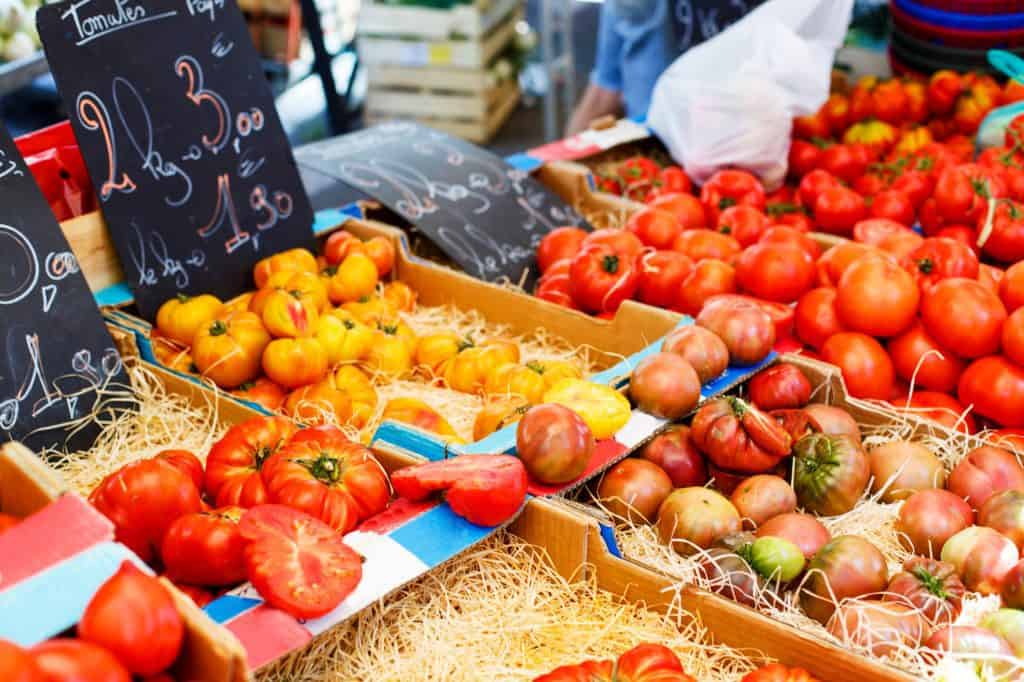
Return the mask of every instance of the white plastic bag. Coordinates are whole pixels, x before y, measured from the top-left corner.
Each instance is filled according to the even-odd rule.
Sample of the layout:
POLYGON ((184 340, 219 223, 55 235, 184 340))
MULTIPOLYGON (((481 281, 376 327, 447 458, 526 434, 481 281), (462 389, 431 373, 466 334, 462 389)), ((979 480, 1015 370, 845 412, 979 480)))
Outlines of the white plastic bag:
POLYGON ((849 23, 854 0, 770 0, 716 37, 684 53, 662 74, 655 87, 647 122, 693 179, 701 184, 722 167, 741 167, 758 175, 769 189, 779 186, 786 176, 792 117, 814 113, 827 99, 835 50, 841 45, 849 23))

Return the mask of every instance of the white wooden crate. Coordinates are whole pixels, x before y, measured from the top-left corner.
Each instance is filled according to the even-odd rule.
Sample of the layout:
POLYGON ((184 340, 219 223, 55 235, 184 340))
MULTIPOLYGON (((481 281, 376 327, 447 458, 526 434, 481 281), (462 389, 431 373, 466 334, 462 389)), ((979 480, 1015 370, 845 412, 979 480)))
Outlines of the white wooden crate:
POLYGON ((458 36, 477 38, 485 35, 516 9, 523 5, 523 0, 493 0, 486 2, 480 0, 471 5, 461 5, 448 9, 408 6, 399 6, 370 2, 362 3, 357 30, 360 36, 399 36, 416 37, 428 40, 441 40, 458 36))

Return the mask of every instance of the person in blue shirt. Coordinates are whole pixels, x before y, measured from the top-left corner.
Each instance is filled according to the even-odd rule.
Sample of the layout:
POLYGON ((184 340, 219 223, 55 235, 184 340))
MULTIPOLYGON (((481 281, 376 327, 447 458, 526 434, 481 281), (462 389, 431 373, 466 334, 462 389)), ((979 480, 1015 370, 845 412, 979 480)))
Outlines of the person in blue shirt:
POLYGON ((572 135, 586 129, 592 121, 606 115, 625 116, 641 119, 646 116, 654 86, 661 73, 682 53, 714 36, 761 4, 765 0, 604 0, 601 10, 595 66, 589 84, 569 121, 568 134, 572 135))

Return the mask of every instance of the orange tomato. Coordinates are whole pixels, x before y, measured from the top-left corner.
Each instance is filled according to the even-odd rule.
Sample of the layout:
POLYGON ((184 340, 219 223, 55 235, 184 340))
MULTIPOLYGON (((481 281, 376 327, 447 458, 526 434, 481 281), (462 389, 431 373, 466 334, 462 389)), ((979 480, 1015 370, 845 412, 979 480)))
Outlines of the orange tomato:
POLYGON ((374 326, 381 320, 394 318, 398 314, 398 310, 391 303, 376 295, 372 295, 355 301, 343 304, 341 309, 351 314, 358 320, 368 325, 374 326))
POLYGON ((330 265, 338 265, 351 253, 360 251, 362 248, 362 242, 354 235, 346 230, 338 230, 329 235, 324 244, 323 250, 325 262, 330 265))
POLYGON ((198 330, 221 313, 223 303, 216 297, 208 294, 192 297, 180 294, 178 296, 165 302, 158 310, 156 320, 157 328, 169 338, 183 345, 190 346, 198 330))
POLYGON ((265 373, 271 380, 285 388, 291 389, 321 381, 325 377, 327 370, 327 354, 321 343, 315 338, 305 337, 301 338, 282 338, 271 341, 264 351, 262 359, 262 365, 265 373))
POLYGON ((410 356, 414 357, 417 349, 419 340, 415 333, 406 323, 397 318, 379 320, 376 324, 376 328, 385 335, 394 336, 402 340, 408 347, 410 352, 410 356))
POLYGON ((268 332, 276 338, 286 337, 290 338, 305 337, 313 335, 317 328, 319 316, 315 305, 310 299, 301 297, 295 292, 280 290, 272 293, 267 299, 262 315, 262 320, 268 332))
POLYGON ((404 282, 396 281, 385 284, 381 295, 384 300, 392 304, 398 311, 405 312, 412 312, 416 307, 417 294, 404 282))
POLYGON ((489 375, 499 367, 511 363, 517 363, 519 359, 518 347, 508 342, 494 342, 486 345, 472 347, 462 351, 442 365, 442 374, 447 385, 454 390, 466 393, 476 393, 483 389, 489 375))
POLYGON ((191 353, 188 348, 174 341, 161 332, 156 327, 152 327, 150 333, 151 346, 156 360, 161 365, 180 372, 189 373, 194 372, 191 353))
POLYGON ((251 296, 248 309, 252 312, 262 315, 269 299, 275 292, 282 291, 287 292, 300 299, 320 313, 328 307, 326 282, 317 273, 284 271, 272 274, 262 288, 251 296))
POLYGON ((532 361, 526 364, 540 373, 543 377, 546 388, 549 388, 563 379, 570 378, 578 379, 582 377, 582 372, 577 366, 569 361, 532 361))
POLYGON ((439 332, 433 334, 429 334, 420 338, 415 355, 415 363, 417 370, 430 377, 438 376, 444 363, 455 357, 460 352, 471 344, 453 332, 439 332))
POLYGON ((337 388, 331 376, 317 383, 300 387, 289 393, 284 405, 284 414, 306 425, 337 424, 343 425, 348 421, 352 410, 351 402, 346 394, 337 388))
POLYGON ((278 385, 266 377, 259 377, 254 380, 242 383, 231 394, 237 398, 258 404, 270 411, 277 412, 282 408, 286 397, 285 391, 278 385))
POLYGON ((315 336, 322 344, 327 354, 328 365, 332 367, 342 363, 357 362, 366 358, 374 341, 374 330, 357 320, 346 311, 336 309, 326 313, 319 318, 315 336))
POLYGON ((337 369, 332 376, 335 386, 347 396, 351 403, 351 414, 350 423, 357 428, 361 429, 370 421, 376 410, 378 398, 377 393, 369 377, 357 367, 350 365, 345 365, 337 369))
POLYGON ((328 285, 328 295, 331 302, 335 304, 340 304, 359 300, 374 293, 378 280, 376 265, 366 254, 356 253, 347 256, 330 278, 328 285))
POLYGON ((438 435, 450 441, 462 442, 457 433, 447 420, 421 400, 410 398, 397 398, 389 401, 385 405, 382 416, 382 420, 391 420, 405 423, 438 435))
POLYGON ((317 273, 317 264, 315 256, 308 249, 295 248, 271 256, 261 260, 255 265, 253 274, 257 289, 262 289, 267 283, 271 275, 277 272, 287 271, 298 272, 305 271, 317 273))
POLYGON ((256 292, 249 291, 237 296, 224 303, 221 314, 226 314, 232 312, 243 312, 249 310, 250 303, 256 292))
POLYGON ((923 148, 934 141, 931 131, 926 126, 920 126, 904 131, 900 136, 894 150, 896 154, 903 155, 910 154, 923 148))
POLYGON ((382 279, 389 275, 393 269, 396 255, 395 248, 391 240, 381 236, 377 236, 370 239, 363 243, 363 247, 366 254, 374 263, 377 269, 378 278, 382 279))
POLYGON ((478 441, 499 430, 519 421, 532 404, 521 396, 512 396, 510 397, 495 397, 487 401, 478 413, 474 422, 473 433, 473 441, 478 441))
POLYGON ((373 340, 363 364, 366 369, 372 373, 377 373, 392 377, 400 377, 408 374, 412 371, 413 352, 405 340, 393 334, 388 334, 378 330, 373 335, 373 340))
POLYGON ((238 312, 213 321, 197 332, 192 350, 193 362, 201 375, 210 379, 219 387, 231 389, 256 378, 260 372, 262 355, 271 339, 258 316, 249 312, 238 312))
POLYGON ((484 388, 485 392, 490 395, 507 396, 521 396, 533 404, 539 403, 548 387, 542 374, 536 366, 509 363, 498 367, 486 377, 484 388))

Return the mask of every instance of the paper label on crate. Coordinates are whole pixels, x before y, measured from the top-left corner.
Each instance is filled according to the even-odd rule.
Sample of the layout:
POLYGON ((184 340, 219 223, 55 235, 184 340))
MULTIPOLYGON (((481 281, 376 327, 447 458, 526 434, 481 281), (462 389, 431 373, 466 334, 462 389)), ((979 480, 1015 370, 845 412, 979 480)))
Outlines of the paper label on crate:
POLYGON ((447 65, 451 63, 452 59, 452 48, 450 44, 446 43, 439 43, 429 45, 429 62, 433 65, 447 65))
POLYGON ((629 420, 615 435, 615 440, 631 449, 635 447, 669 423, 668 419, 659 418, 638 409, 634 409, 629 420))
POLYGON ((48 447, 76 450, 89 449, 100 431, 92 413, 102 391, 110 398, 120 388, 121 402, 107 404, 122 410, 127 392, 127 377, 114 343, 101 318, 78 261, 34 179, 5 128, 0 131, 0 321, 0 443, 16 439, 35 451, 48 447))
POLYGON ((179 294, 213 293, 225 300, 251 287, 253 265, 262 258, 290 248, 313 246, 313 214, 260 61, 236 2, 159 0, 80 0, 42 6, 37 15, 39 33, 122 265, 143 317, 152 320, 159 305, 179 294))

